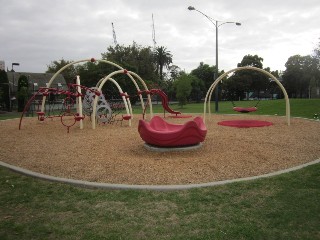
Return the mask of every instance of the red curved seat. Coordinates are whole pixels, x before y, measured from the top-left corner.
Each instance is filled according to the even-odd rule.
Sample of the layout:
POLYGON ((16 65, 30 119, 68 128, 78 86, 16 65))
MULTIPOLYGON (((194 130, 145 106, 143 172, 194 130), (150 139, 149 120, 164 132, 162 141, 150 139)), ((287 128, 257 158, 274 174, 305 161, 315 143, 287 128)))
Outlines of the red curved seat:
POLYGON ((177 147, 181 146, 194 145, 204 141, 207 131, 207 129, 201 117, 196 117, 194 120, 186 122, 185 124, 172 124, 168 123, 162 118, 158 116, 154 116, 149 123, 143 120, 139 120, 138 131, 141 137, 146 143, 157 146, 164 147, 177 147))
POLYGON ((253 112, 257 110, 257 107, 234 107, 233 110, 238 112, 245 113, 253 112))

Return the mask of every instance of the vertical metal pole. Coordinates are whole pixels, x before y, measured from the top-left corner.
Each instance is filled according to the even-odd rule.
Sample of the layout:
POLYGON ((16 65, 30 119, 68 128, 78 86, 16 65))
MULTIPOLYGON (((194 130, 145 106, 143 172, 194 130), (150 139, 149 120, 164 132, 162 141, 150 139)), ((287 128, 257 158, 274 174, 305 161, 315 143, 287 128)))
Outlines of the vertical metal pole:
MULTIPOLYGON (((219 77, 218 74, 219 74, 218 71, 218 22, 217 20, 215 25, 216 29, 216 72, 215 77, 214 81, 215 80, 219 77)), ((215 112, 218 112, 219 111, 219 107, 218 103, 219 99, 219 85, 218 83, 215 89, 215 112)))
POLYGON ((8 85, 9 97, 9 112, 13 111, 12 110, 11 95, 11 90, 10 81, 8 81, 8 85))
MULTIPOLYGON (((11 94, 15 97, 16 96, 15 85, 15 72, 11 72, 13 73, 13 78, 12 89, 11 94)), ((10 112, 12 112, 13 108, 11 98, 10 96, 10 112)))

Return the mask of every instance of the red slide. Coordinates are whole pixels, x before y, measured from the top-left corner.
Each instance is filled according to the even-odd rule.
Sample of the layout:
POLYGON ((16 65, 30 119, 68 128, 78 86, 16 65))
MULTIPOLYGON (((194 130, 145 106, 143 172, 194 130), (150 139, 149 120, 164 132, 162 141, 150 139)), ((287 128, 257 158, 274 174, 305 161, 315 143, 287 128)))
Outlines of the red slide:
POLYGON ((168 112, 172 114, 176 114, 177 115, 182 113, 178 111, 175 111, 169 107, 168 102, 169 102, 166 93, 159 89, 151 89, 150 92, 152 94, 157 94, 161 97, 162 101, 162 105, 164 109, 168 112))

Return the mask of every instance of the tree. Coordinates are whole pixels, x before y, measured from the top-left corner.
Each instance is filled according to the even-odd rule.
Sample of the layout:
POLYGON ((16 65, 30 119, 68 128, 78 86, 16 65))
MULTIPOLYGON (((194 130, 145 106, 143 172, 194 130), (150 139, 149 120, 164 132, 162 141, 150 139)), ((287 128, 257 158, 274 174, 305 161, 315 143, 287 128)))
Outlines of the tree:
POLYGON ((190 75, 186 74, 182 74, 174 83, 174 84, 176 91, 176 96, 180 106, 183 107, 187 102, 189 97, 192 90, 192 81, 197 77, 190 75))
MULTIPOLYGON (((267 89, 269 84, 269 80, 267 76, 257 71, 247 70, 242 70, 234 73, 227 81, 223 83, 223 88, 226 93, 226 98, 233 100, 243 99, 246 95, 248 98, 248 92, 255 92, 259 98, 261 92, 265 92, 267 89)), ((244 56, 241 62, 237 64, 237 67, 244 67, 249 66, 258 68, 263 69, 263 59, 257 55, 251 55, 249 54, 244 56)))
POLYGON ((175 99, 176 96, 174 87, 174 83, 178 77, 182 75, 184 72, 176 65, 170 65, 168 68, 168 72, 169 73, 165 74, 164 81, 163 80, 160 84, 160 87, 163 91, 167 93, 169 99, 175 99))
MULTIPOLYGON (((115 63, 128 70, 132 71, 136 73, 143 79, 148 82, 155 82, 157 78, 155 71, 154 59, 153 52, 150 46, 146 47, 141 46, 134 42, 133 44, 128 46, 121 45, 111 46, 107 49, 107 52, 101 54, 102 58, 115 63)), ((113 68, 110 69, 113 71, 119 69, 113 68)))
MULTIPOLYGON (((319 41, 318 45, 314 50, 314 54, 313 56, 316 62, 317 66, 317 70, 318 70, 316 74, 312 78, 312 80, 310 84, 310 92, 311 94, 313 88, 319 97, 320 85, 320 41, 319 41)), ((320 38, 318 39, 320 40, 320 38)))
MULTIPOLYGON (((314 56, 317 60, 318 58, 318 67, 320 67, 320 42, 319 40, 318 46, 315 48, 313 52, 314 52, 314 56)), ((320 38, 319 39, 320 41, 320 38)))
POLYGON ((282 76, 284 85, 289 96, 293 98, 300 97, 298 98, 308 97, 310 90, 310 86, 314 84, 312 78, 319 79, 318 59, 314 58, 309 55, 305 56, 295 55, 290 57, 285 64, 286 68, 282 76))
MULTIPOLYGON (((60 70, 60 69, 73 61, 67 61, 63 59, 62 59, 58 61, 54 61, 49 65, 47 65, 47 69, 46 73, 55 73, 60 70)), ((72 65, 67 68, 61 73, 66 81, 66 83, 74 83, 76 75, 77 75, 74 65, 72 65)))
MULTIPOLYGON (((157 81, 157 76, 155 70, 154 58, 153 53, 151 47, 143 47, 133 42, 133 44, 128 46, 121 45, 111 46, 106 50, 108 51, 102 54, 102 58, 115 63, 128 70, 132 71, 136 73, 145 81, 147 85, 151 85, 157 81)), ((116 80, 124 91, 133 96, 137 95, 136 89, 132 82, 133 81, 128 80, 128 77, 124 75, 116 76, 116 80)), ((105 69, 110 73, 118 69, 115 67, 105 65, 105 69)), ((117 89, 110 85, 106 85, 113 93, 109 92, 109 94, 118 94, 117 89)), ((133 99, 134 104, 135 99, 133 99)))
POLYGON ((250 66, 252 67, 261 68, 261 70, 263 66, 262 61, 263 63, 263 58, 262 58, 257 55, 253 55, 247 54, 249 55, 245 55, 242 60, 241 63, 238 63, 237 66, 238 67, 250 66))
POLYGON ((198 103, 199 103, 206 93, 205 86, 203 81, 197 77, 192 75, 190 75, 191 81, 191 85, 192 89, 190 95, 190 100, 194 101, 198 103))
POLYGON ((165 47, 161 46, 162 47, 157 47, 154 52, 154 55, 156 67, 156 72, 159 76, 161 81, 163 80, 163 69, 166 68, 168 69, 169 66, 172 62, 172 55, 165 47))
MULTIPOLYGON (((191 71, 191 75, 193 75, 202 80, 204 84, 204 89, 202 89, 203 93, 207 91, 214 81, 214 74, 216 71, 216 70, 215 66, 210 66, 207 64, 202 63, 204 62, 200 62, 199 66, 195 69, 191 71)), ((220 72, 219 75, 221 74, 220 72)))
POLYGON ((0 70, 0 103, 1 105, 4 104, 7 111, 11 111, 10 106, 10 98, 9 94, 10 88, 7 74, 4 70, 0 70))
POLYGON ((24 108, 28 98, 28 79, 25 75, 21 75, 19 78, 18 83, 18 90, 17 94, 18 104, 18 112, 22 112, 24 108))

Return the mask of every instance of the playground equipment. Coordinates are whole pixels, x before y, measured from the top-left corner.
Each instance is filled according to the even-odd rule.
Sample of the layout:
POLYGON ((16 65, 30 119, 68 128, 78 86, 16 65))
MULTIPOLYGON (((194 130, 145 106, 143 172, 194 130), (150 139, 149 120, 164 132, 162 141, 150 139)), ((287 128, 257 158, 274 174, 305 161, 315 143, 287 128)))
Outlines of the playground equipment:
POLYGON ((247 113, 257 111, 257 107, 255 106, 253 107, 233 107, 233 110, 241 113, 247 113))
POLYGON ((164 109, 164 118, 165 116, 165 111, 166 111, 172 114, 175 114, 176 116, 181 114, 181 112, 177 111, 175 111, 169 107, 169 102, 168 97, 165 92, 164 92, 160 89, 151 89, 150 92, 152 94, 156 94, 160 96, 161 98, 162 105, 164 109))
MULTIPOLYGON (((117 121, 112 108, 116 108, 119 113, 123 108, 126 112, 126 114, 121 116, 121 120, 128 120, 130 127, 132 116, 133 118, 131 103, 128 94, 122 90, 118 83, 110 77, 120 73, 126 74, 134 84, 138 92, 140 98, 142 110, 144 107, 144 103, 141 95, 141 91, 134 77, 138 79, 143 86, 144 91, 148 92, 148 89, 145 83, 137 74, 128 71, 116 64, 105 60, 96 60, 93 58, 89 59, 81 60, 67 64, 54 74, 47 84, 47 88, 40 88, 30 99, 26 105, 21 117, 19 125, 19 129, 21 129, 21 123, 24 115, 37 96, 42 96, 42 100, 38 101, 41 105, 41 110, 39 106, 37 112, 39 121, 43 121, 49 116, 46 107, 47 97, 53 94, 66 95, 66 97, 63 101, 65 106, 63 110, 54 117, 61 117, 61 123, 68 128, 68 133, 70 127, 74 125, 76 121, 80 121, 80 129, 83 129, 83 120, 85 115, 89 116, 92 120, 92 127, 94 130, 96 122, 103 123, 111 123, 117 121), (70 90, 66 91, 50 87, 55 78, 64 70, 69 66, 83 62, 89 62, 101 62, 109 64, 120 69, 110 74, 106 77, 97 82, 96 87, 90 88, 80 85, 80 77, 77 75, 77 84, 72 84, 68 86, 77 90, 74 92, 70 90), (116 85, 123 103, 124 104, 109 104, 102 92, 102 87, 106 81, 110 81, 116 85), (77 108, 76 113, 72 113, 71 110, 74 106, 75 104, 77 108), (81 93, 82 89, 86 91, 85 95, 81 93), (84 103, 82 106, 82 99, 83 98, 84 103), (84 115, 81 113, 83 109, 84 115)), ((153 115, 150 94, 148 94, 147 98, 150 105, 150 114, 153 115)))
MULTIPOLYGON (((174 111, 173 109, 169 107, 169 101, 168 97, 165 92, 164 92, 160 89, 155 89, 153 88, 147 91, 142 91, 139 93, 147 93, 151 95, 151 96, 156 94, 160 96, 161 98, 161 103, 164 110, 164 118, 166 117, 165 112, 166 114, 166 111, 172 114, 176 114, 174 115, 169 115, 169 117, 174 118, 189 118, 193 116, 189 115, 182 115, 182 113, 178 111, 174 111)), ((147 102, 143 111, 143 120, 145 115, 146 110, 149 105, 147 102)))
MULTIPOLYGON (((151 101, 150 92, 147 86, 140 76, 133 72, 129 71, 125 69, 120 69, 122 70, 118 70, 111 73, 107 76, 99 81, 96 86, 99 92, 101 92, 102 88, 107 81, 110 81, 117 85, 118 88, 121 96, 125 104, 126 111, 127 113, 124 117, 125 120, 129 120, 129 126, 131 126, 131 120, 133 116, 132 111, 132 109, 129 97, 126 93, 124 93, 120 90, 118 85, 115 80, 112 79, 112 77, 118 74, 124 74, 128 76, 132 81, 136 88, 138 96, 139 96, 141 104, 141 105, 143 112, 145 108, 142 96, 142 93, 145 92, 147 93, 148 103, 150 107, 150 113, 151 117, 153 116, 152 105, 151 101), (137 83, 133 77, 133 76, 138 79, 141 84, 143 85, 144 91, 141 91, 137 83)), ((91 114, 92 125, 92 129, 95 129, 96 125, 96 115, 94 114, 93 113, 96 112, 97 107, 98 103, 98 99, 96 96, 93 102, 93 110, 92 116, 91 114)))
POLYGON ((272 123, 267 121, 251 120, 231 120, 227 121, 224 121, 218 122, 218 125, 233 127, 242 128, 261 127, 270 126, 274 124, 272 123))
MULTIPOLYGON (((215 88, 218 84, 225 77, 230 73, 242 70, 252 70, 261 72, 265 74, 273 80, 275 81, 282 91, 286 102, 286 117, 288 127, 290 124, 290 105, 288 95, 285 89, 279 80, 270 73, 262 69, 254 67, 246 66, 248 67, 239 67, 226 72, 217 78, 213 83, 208 90, 206 94, 204 105, 204 123, 206 120, 207 107, 208 105, 208 110, 209 116, 211 113, 210 103, 212 95, 212 94, 215 88)), ((250 111, 254 111, 254 109, 248 109, 242 108, 244 109, 239 109, 237 110, 250 111)))
MULTIPOLYGON (((131 125, 131 120, 133 116, 132 111, 130 100, 128 94, 122 91, 122 90, 118 83, 113 79, 111 77, 117 74, 122 73, 127 75, 131 80, 134 84, 137 90, 141 103, 142 110, 144 107, 144 103, 141 95, 141 91, 134 77, 138 79, 143 86, 144 91, 148 92, 147 86, 140 76, 132 72, 126 70, 114 63, 106 60, 96 60, 92 58, 72 62, 66 65, 54 74, 47 84, 47 88, 41 88, 41 92, 38 92, 38 95, 42 95, 41 108, 39 112, 40 116, 39 120, 44 120, 46 112, 45 109, 46 99, 50 92, 58 92, 58 90, 50 87, 55 78, 64 70, 69 67, 76 64, 83 62, 101 62, 106 63, 118 68, 119 70, 112 73, 98 82, 95 88, 89 88, 81 86, 81 90, 85 88, 87 92, 84 99, 84 113, 91 116, 92 124, 92 128, 95 129, 96 123, 98 121, 104 123, 115 121, 112 118, 112 107, 107 102, 102 94, 102 88, 106 81, 110 81, 114 83, 118 89, 121 97, 123 101, 126 114, 122 116, 122 120, 128 120, 130 127, 131 125)), ((153 115, 152 106, 151 102, 150 93, 147 97, 150 107, 150 112, 151 118, 153 115)), ((77 103, 83 104, 81 100, 83 96, 80 89, 77 103)), ((80 120, 80 128, 83 128, 82 120, 80 120)), ((33 98, 29 100, 32 102, 35 99, 33 98)), ((22 127, 20 122, 19 129, 22 127)), ((78 115, 82 117, 82 113, 78 115)), ((29 108, 30 104, 27 104, 29 108)), ((21 118, 22 120, 23 116, 22 114, 21 118)))
MULTIPOLYGON (((95 89, 91 89, 84 86, 80 85, 80 79, 78 75, 77 77, 76 84, 68 84, 68 90, 63 90, 56 88, 51 88, 47 87, 41 88, 35 93, 34 93, 25 106, 20 118, 19 127, 20 131, 23 118, 26 113, 37 96, 41 96, 44 98, 51 94, 64 96, 62 103, 62 108, 55 111, 57 112, 53 112, 56 109, 50 109, 54 114, 50 115, 44 111, 37 111, 36 113, 38 116, 38 120, 42 122, 47 118, 60 118, 61 123, 69 130, 76 122, 80 122, 80 128, 83 129, 83 124, 82 122, 85 117, 82 113, 82 101, 81 99, 82 95, 81 90, 84 89, 88 92, 91 92, 91 94, 99 96, 101 92, 97 92, 95 89), (72 112, 75 106, 76 104, 76 112, 72 112)), ((40 105, 45 106, 42 99, 42 101, 38 102, 40 105)))
POLYGON ((144 120, 139 120, 138 131, 142 139, 148 144, 159 147, 180 147, 194 145, 198 144, 204 141, 207 131, 206 127, 201 117, 194 118, 194 120, 186 122, 185 124, 171 124, 167 122, 162 118, 158 116, 154 116, 149 123, 144 120))

